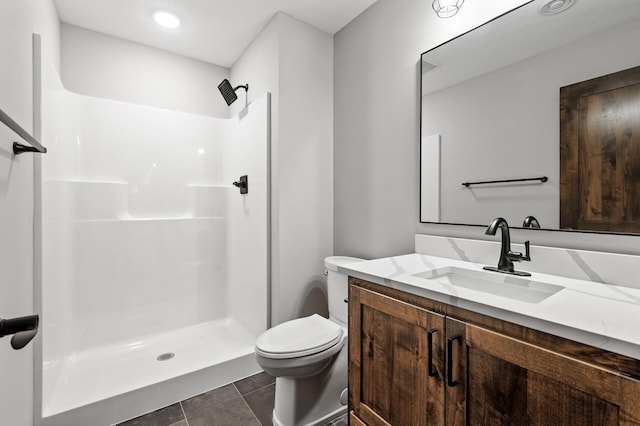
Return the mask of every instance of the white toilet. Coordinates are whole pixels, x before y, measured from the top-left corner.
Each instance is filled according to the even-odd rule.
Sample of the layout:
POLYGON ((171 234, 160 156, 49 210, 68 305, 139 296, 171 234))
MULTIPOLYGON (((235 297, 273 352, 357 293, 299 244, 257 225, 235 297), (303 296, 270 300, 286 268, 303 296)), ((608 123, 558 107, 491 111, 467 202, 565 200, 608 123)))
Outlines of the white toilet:
POLYGON ((346 275, 337 272, 337 266, 349 263, 363 261, 363 259, 336 256, 326 258, 324 262, 327 270, 327 287, 329 311, 329 320, 317 314, 279 324, 263 333, 257 338, 255 350, 257 361, 266 373, 276 377, 275 400, 272 423, 276 426, 311 426, 322 425, 345 413, 347 409, 347 310, 348 280, 346 275))

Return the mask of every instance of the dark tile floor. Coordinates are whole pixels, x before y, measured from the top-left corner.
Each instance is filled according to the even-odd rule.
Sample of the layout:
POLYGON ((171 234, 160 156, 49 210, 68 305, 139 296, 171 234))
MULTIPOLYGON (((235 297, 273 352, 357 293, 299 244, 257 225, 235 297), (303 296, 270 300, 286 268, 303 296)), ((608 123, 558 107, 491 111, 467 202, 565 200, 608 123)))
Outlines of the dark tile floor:
MULTIPOLYGON (((263 372, 196 396, 123 423, 117 426, 261 426, 272 425, 272 413, 274 405, 275 391, 275 379, 263 372)), ((347 426, 346 415, 341 418, 333 421, 325 426, 347 426)))
POLYGON ((264 373, 260 373, 196 396, 153 412, 117 425, 120 426, 229 426, 244 425, 249 426, 272 425, 271 418, 274 404, 275 390, 275 379, 264 373))

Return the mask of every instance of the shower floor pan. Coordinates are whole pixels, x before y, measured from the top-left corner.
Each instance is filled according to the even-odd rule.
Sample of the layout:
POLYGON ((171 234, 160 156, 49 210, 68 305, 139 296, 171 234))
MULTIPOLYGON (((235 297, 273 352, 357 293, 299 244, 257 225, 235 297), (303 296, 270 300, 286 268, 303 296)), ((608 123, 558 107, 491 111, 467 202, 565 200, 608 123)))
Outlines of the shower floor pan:
POLYGON ((258 372, 260 368, 255 361, 254 350, 255 338, 233 319, 223 319, 146 337, 138 341, 91 348, 68 356, 60 365, 49 366, 43 370, 43 415, 39 423, 43 426, 96 425, 109 425, 132 418, 258 372), (56 383, 51 382, 54 376, 58 378, 56 383), (59 373, 52 370, 60 368, 59 373))

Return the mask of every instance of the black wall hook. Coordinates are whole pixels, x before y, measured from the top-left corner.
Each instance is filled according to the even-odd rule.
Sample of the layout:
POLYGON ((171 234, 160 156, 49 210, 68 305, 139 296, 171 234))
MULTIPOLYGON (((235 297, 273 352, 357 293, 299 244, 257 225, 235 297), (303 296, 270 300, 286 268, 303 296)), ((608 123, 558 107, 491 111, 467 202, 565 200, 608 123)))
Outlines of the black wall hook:
POLYGON ((30 315, 27 316, 9 319, 0 319, 0 338, 9 335, 13 335, 11 342, 12 348, 16 350, 22 349, 24 347, 34 338, 38 331, 39 319, 39 315, 30 315))

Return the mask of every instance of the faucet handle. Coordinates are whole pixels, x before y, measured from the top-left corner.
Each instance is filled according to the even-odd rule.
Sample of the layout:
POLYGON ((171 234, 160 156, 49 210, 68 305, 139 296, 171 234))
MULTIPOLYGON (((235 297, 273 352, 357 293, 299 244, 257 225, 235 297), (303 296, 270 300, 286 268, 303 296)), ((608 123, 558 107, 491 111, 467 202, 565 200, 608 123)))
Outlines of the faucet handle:
POLYGON ((530 255, 530 241, 526 241, 524 242, 525 248, 525 254, 523 255, 522 253, 518 252, 513 252, 511 251, 507 253, 507 258, 512 261, 518 261, 516 262, 525 261, 529 261, 531 260, 530 255))
POLYGON ((530 252, 530 241, 526 241, 524 242, 525 248, 525 256, 521 259, 527 261, 531 261, 530 252))

